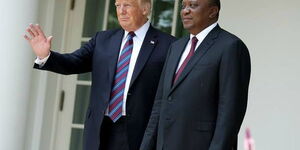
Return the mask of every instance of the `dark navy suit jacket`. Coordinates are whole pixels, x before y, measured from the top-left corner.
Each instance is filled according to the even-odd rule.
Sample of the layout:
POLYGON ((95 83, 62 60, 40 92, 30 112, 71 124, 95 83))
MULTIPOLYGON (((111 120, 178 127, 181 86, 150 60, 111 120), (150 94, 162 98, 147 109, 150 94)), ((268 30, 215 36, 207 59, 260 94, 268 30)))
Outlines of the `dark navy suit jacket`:
POLYGON ((237 150, 237 136, 246 110, 250 72, 250 58, 248 50, 244 43, 240 39, 217 26, 206 36, 206 37, 196 50, 176 82, 173 85, 174 74, 182 54, 189 40, 189 36, 180 39, 172 44, 168 53, 165 66, 162 73, 155 103, 154 102, 153 110, 140 150, 176 150, 237 150))
MULTIPOLYGON (((50 56, 45 65, 41 68, 37 65, 33 66, 36 68, 51 71, 62 74, 75 74, 88 72, 92 72, 92 80, 90 101, 86 116, 84 132, 84 150, 98 150, 100 144, 100 127, 107 107, 109 102, 116 66, 118 58, 124 30, 120 29, 111 30, 99 32, 86 44, 79 49, 69 54, 61 54, 52 51, 50 56)), ((127 97, 126 108, 126 119, 128 142, 131 150, 136 150, 139 148, 151 111, 158 83, 169 46, 176 38, 157 30, 151 26, 147 32, 138 56, 132 77, 127 97)))

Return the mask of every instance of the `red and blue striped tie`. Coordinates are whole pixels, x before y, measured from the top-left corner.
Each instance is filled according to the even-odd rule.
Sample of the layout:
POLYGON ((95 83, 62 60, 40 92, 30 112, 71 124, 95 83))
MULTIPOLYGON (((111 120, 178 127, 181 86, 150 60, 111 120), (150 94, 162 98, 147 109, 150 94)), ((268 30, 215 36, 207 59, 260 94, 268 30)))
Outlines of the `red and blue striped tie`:
POLYGON ((122 108, 124 96, 124 92, 126 80, 128 72, 130 60, 133 48, 133 37, 135 36, 134 32, 129 32, 128 35, 127 40, 121 52, 117 65, 117 69, 115 75, 112 92, 111 93, 109 105, 109 110, 108 115, 114 123, 115 122, 122 116, 122 108))

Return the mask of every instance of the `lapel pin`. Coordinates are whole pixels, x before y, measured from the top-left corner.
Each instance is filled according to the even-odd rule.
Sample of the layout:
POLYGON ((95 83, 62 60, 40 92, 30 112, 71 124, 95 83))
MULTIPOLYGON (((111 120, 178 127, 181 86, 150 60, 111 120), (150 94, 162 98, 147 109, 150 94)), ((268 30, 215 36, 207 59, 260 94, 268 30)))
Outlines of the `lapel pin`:
POLYGON ((151 44, 155 44, 155 43, 152 39, 150 42, 151 44))

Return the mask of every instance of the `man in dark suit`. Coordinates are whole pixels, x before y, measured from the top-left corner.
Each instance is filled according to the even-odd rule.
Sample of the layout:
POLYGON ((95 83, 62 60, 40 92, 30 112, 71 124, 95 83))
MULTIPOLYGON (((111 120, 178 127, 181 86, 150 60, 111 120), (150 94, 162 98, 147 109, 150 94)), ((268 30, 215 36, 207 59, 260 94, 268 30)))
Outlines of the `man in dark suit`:
POLYGON ((86 44, 74 52, 69 54, 60 54, 50 50, 51 41, 52 37, 45 37, 44 33, 38 25, 30 25, 27 31, 30 36, 24 35, 29 42, 38 58, 34 67, 39 69, 52 71, 63 74, 75 74, 79 73, 92 72, 92 83, 90 101, 86 116, 84 132, 84 150, 138 150, 150 115, 159 79, 169 46, 176 38, 161 32, 153 28, 147 18, 151 9, 151 0, 116 0, 115 4, 117 10, 118 20, 122 29, 111 30, 99 32, 86 44))
POLYGON ((228 32, 220 28, 217 23, 220 7, 220 0, 182 0, 181 18, 185 29, 189 31, 190 35, 179 40, 171 44, 162 74, 152 112, 141 146, 140 150, 233 150, 237 150, 237 136, 246 110, 249 80, 250 76, 250 59, 247 47, 239 38, 228 32))

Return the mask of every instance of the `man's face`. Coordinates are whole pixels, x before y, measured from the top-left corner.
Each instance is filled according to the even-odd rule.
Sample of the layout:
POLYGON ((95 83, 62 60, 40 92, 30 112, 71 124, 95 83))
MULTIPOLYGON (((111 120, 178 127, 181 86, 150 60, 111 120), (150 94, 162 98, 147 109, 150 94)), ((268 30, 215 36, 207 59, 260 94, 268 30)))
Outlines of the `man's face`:
POLYGON ((117 12, 117 15, 119 23, 124 30, 129 31, 134 31, 141 27, 147 20, 147 10, 145 6, 144 8, 144 4, 142 4, 138 1, 140 0, 116 0, 115 3, 116 8, 117 12))
POLYGON ((212 11, 211 10, 212 6, 210 6, 208 0, 183 0, 182 2, 181 17, 183 24, 184 28, 188 30, 191 33, 195 35, 200 32, 204 29, 209 25, 210 21, 209 15, 210 15, 212 11))

